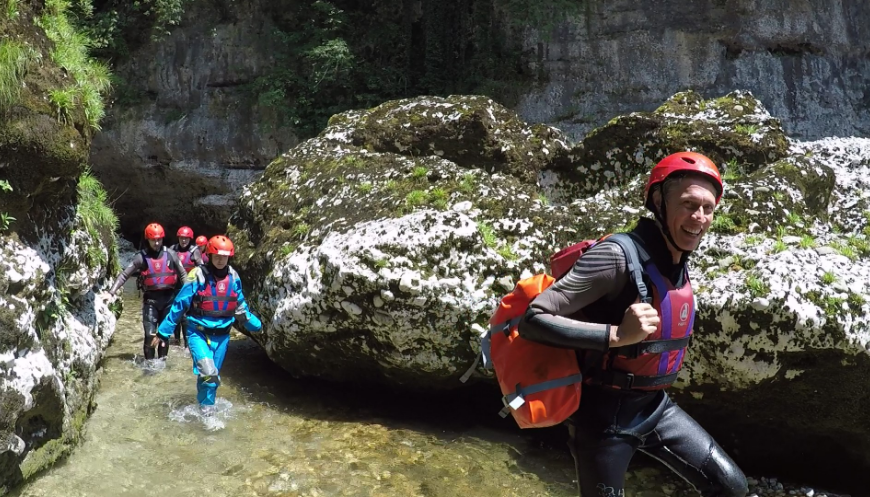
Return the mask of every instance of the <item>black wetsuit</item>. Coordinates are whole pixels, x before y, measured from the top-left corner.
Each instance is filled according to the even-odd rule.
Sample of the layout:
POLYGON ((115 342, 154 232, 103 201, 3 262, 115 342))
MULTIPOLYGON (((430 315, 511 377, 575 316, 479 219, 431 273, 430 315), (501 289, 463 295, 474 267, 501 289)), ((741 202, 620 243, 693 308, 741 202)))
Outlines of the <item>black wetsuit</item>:
MULTIPOLYGON (((624 495, 624 478, 629 462, 637 449, 662 462, 690 483, 704 496, 744 497, 748 491, 747 482, 741 470, 702 427, 671 401, 664 390, 615 389, 606 385, 584 384, 580 407, 566 423, 569 430, 569 447, 574 458, 581 495, 585 497, 615 497, 624 495)), ((595 377, 595 366, 609 347, 609 325, 620 325, 627 308, 638 299, 638 288, 630 281, 623 249, 615 243, 605 241, 596 245, 580 258, 570 271, 535 299, 519 325, 519 333, 523 338, 553 346, 576 349, 587 377, 595 377)), ((632 234, 665 278, 678 288, 685 284, 685 261, 675 264, 657 224, 648 219, 641 219, 632 234)))
MULTIPOLYGON (((192 269, 205 263, 200 250, 195 244, 189 242, 186 248, 180 247, 180 244, 176 243, 169 248, 179 254, 179 260, 182 261, 182 254, 190 253, 189 258, 190 264, 184 267, 185 271, 189 273, 192 269)), ((183 336, 183 346, 188 349, 188 339, 186 333, 182 333, 186 322, 186 316, 183 316, 176 327, 174 334, 175 342, 181 345, 183 336)))
MULTIPOLYGON (((167 252, 170 265, 167 269, 176 273, 176 283, 174 288, 159 290, 144 289, 143 297, 142 316, 144 335, 143 351, 146 359, 153 359, 155 355, 154 350, 150 344, 156 333, 157 327, 169 311, 175 295, 184 283, 186 278, 186 274, 182 265, 174 251, 161 247, 159 252, 148 249, 139 252, 121 274, 117 278, 110 291, 114 293, 134 274, 139 275, 148 268, 145 258, 160 259, 164 251, 167 252)), ((161 358, 166 356, 168 351, 168 343, 162 342, 157 349, 157 356, 161 358)))

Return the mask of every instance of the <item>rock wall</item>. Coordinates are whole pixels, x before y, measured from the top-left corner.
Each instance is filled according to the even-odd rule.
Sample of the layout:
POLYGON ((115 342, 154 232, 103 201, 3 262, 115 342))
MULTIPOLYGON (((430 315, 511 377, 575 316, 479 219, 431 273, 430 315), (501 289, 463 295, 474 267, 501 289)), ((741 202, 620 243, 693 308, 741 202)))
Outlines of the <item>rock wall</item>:
POLYGON ((11 1, 0 19, 0 51, 4 64, 14 61, 19 68, 10 73, 7 65, 0 82, 0 201, 0 495, 67 454, 80 438, 83 424, 92 408, 100 371, 100 359, 113 334, 118 304, 100 295, 118 268, 115 232, 119 222, 107 204, 107 194, 85 167, 95 113, 99 114, 99 99, 87 103, 77 98, 95 91, 99 82, 81 75, 99 75, 101 67, 86 58, 64 59, 63 54, 84 54, 84 47, 76 44, 62 5, 11 1), (55 48, 62 43, 66 51, 59 54, 55 48), (10 78, 16 91, 10 91, 10 78), (72 94, 77 100, 65 99, 72 94))
POLYGON ((221 232, 225 226, 231 204, 243 185, 255 179, 273 158, 297 142, 291 130, 274 126, 278 121, 272 110, 256 107, 256 97, 245 87, 272 64, 270 44, 272 27, 261 1, 239 3, 231 14, 215 9, 207 2, 190 2, 183 25, 166 37, 141 47, 113 69, 117 76, 136 92, 134 98, 121 101, 111 108, 91 148, 90 162, 112 196, 115 208, 122 219, 124 235, 138 241, 145 224, 155 221, 162 223, 172 235, 181 224, 191 226, 196 234, 212 235, 221 232))
POLYGON ((541 84, 525 94, 516 109, 526 121, 551 123, 576 139, 618 114, 653 109, 675 92, 694 90, 709 98, 741 87, 753 92, 775 116, 779 116, 788 135, 803 138, 870 134, 870 56, 870 6, 867 2, 814 0, 698 0, 669 0, 649 2, 586 0, 574 19, 556 28, 553 33, 528 32, 524 44, 541 76, 541 84))

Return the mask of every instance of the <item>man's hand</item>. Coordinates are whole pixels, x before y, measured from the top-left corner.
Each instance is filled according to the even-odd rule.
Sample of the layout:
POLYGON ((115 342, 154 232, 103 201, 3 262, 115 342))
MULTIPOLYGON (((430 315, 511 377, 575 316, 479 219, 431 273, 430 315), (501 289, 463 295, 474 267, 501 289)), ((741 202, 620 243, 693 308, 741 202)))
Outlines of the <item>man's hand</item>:
POLYGON ((630 345, 640 342, 656 331, 660 322, 660 318, 656 309, 648 303, 640 303, 638 299, 635 303, 630 306, 625 312, 622 323, 618 326, 611 327, 610 346, 615 347, 630 345))
POLYGON ((162 346, 162 341, 159 336, 155 334, 152 339, 150 346, 152 348, 157 348, 158 346, 162 346))

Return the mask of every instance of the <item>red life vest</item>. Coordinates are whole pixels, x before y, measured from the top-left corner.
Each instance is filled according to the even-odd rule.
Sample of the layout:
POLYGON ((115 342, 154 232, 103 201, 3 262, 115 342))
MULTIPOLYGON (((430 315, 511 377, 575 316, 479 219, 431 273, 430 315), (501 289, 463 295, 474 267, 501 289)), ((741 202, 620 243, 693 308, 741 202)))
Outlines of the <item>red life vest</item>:
POLYGON ((146 291, 154 291, 174 289, 176 285, 178 276, 173 268, 171 267, 169 254, 166 250, 162 250, 158 258, 150 258, 145 251, 141 252, 144 260, 147 266, 140 274, 141 287, 146 291))
POLYGON ((204 268, 200 268, 197 278, 204 277, 205 286, 199 291, 194 296, 190 311, 191 315, 197 316, 220 317, 233 317, 238 304, 238 295, 234 290, 234 281, 239 277, 231 267, 224 278, 217 280, 213 274, 204 268))
POLYGON ((660 323, 656 331, 644 340, 635 345, 611 349, 604 357, 601 370, 586 382, 599 383, 616 388, 630 388, 642 390, 653 390, 666 388, 676 380, 692 335, 695 312, 695 302, 691 284, 686 273, 685 277, 686 283, 680 288, 675 288, 671 282, 662 276, 653 263, 647 263, 643 271, 652 283, 653 306, 659 313, 660 323))
POLYGON ((179 250, 177 254, 181 263, 185 270, 189 272, 191 270, 195 267, 195 263, 192 259, 192 250, 187 250, 183 251, 179 250))

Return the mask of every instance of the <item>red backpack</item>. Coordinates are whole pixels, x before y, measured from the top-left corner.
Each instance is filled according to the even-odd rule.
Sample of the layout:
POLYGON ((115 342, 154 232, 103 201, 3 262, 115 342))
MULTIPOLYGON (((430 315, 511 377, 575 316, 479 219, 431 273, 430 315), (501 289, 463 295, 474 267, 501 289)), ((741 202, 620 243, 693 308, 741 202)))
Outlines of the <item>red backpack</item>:
POLYGON ((586 240, 557 252, 550 259, 552 276, 541 273, 519 281, 512 292, 503 297, 489 322, 490 328, 481 335, 481 353, 459 381, 466 382, 482 359, 485 369, 494 369, 501 390, 504 407, 499 414, 504 417, 511 413, 520 428, 543 428, 561 423, 579 408, 583 378, 574 349, 552 347, 524 339, 518 335, 517 327, 532 300, 569 271, 577 260, 599 241, 609 239, 619 244, 625 253, 631 278, 638 286, 642 299, 649 300, 649 293, 642 279, 642 272, 636 245, 626 234, 607 235, 599 240, 586 240))

